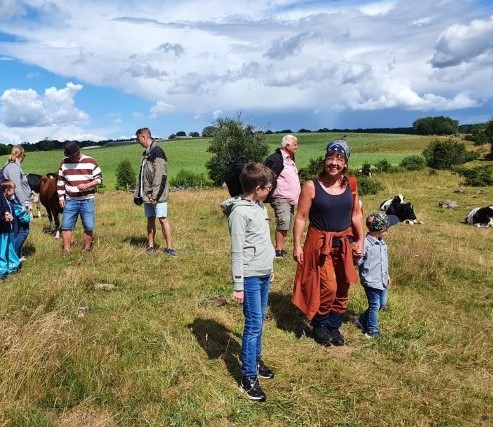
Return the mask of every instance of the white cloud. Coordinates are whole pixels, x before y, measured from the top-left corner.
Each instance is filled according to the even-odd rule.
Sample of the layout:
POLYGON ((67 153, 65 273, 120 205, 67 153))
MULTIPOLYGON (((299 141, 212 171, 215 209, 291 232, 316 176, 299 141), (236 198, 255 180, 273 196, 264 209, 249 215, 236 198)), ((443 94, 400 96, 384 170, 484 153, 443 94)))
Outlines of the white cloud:
MULTIPOLYGON (((133 2, 84 0, 40 2, 36 0, 5 0, 13 9, 0 8, 0 32, 11 35, 11 39, 0 43, 0 58, 13 58, 26 64, 35 64, 62 79, 80 81, 95 87, 103 86, 138 96, 154 106, 148 111, 135 111, 135 117, 141 118, 148 113, 153 117, 182 114, 190 118, 215 118, 216 111, 227 112, 248 109, 257 112, 281 114, 297 110, 306 112, 336 110, 343 112, 389 109, 434 111, 472 108, 492 102, 493 90, 487 68, 492 63, 493 17, 486 18, 474 0, 423 2, 416 0, 397 0, 369 1, 351 0, 328 1, 260 0, 248 3, 238 0, 223 0, 166 2, 166 7, 156 0, 133 2), (34 21, 23 12, 28 9, 33 11, 34 21)), ((9 88, 2 97, 2 120, 6 126, 53 126, 88 120, 88 115, 76 107, 74 96, 83 87, 69 83, 65 89, 48 89, 42 95, 33 90, 9 88)))
POLYGON ((88 115, 75 107, 73 98, 78 91, 82 89, 82 85, 78 85, 71 83, 67 83, 66 87, 59 90, 53 87, 47 88, 42 96, 32 89, 23 90, 15 89, 6 90, 0 98, 2 105, 0 111, 0 115, 4 124, 8 127, 33 127, 60 126, 69 123, 83 122, 88 120, 88 115))
POLYGON ((493 51, 493 15, 487 19, 482 19, 473 20, 469 25, 455 24, 447 28, 440 36, 435 48, 435 52, 431 61, 432 65, 438 68, 454 66, 464 62, 470 62, 483 56, 487 57, 490 62, 493 51))

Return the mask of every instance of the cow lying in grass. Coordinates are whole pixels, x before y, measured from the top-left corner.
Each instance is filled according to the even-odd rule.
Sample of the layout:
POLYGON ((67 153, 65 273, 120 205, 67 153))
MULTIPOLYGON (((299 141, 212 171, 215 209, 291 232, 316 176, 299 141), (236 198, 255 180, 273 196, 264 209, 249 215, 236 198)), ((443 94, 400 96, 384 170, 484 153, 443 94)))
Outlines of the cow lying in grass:
POLYGON ((413 206, 411 203, 404 203, 405 198, 401 193, 392 199, 388 199, 380 204, 380 210, 384 211, 388 215, 394 215, 398 217, 400 222, 404 222, 408 224, 422 224, 422 221, 418 221, 415 214, 413 206))
POLYGON ((469 212, 465 218, 465 223, 468 224, 473 225, 477 227, 493 227, 493 206, 485 206, 487 207, 475 208, 470 212, 469 212))

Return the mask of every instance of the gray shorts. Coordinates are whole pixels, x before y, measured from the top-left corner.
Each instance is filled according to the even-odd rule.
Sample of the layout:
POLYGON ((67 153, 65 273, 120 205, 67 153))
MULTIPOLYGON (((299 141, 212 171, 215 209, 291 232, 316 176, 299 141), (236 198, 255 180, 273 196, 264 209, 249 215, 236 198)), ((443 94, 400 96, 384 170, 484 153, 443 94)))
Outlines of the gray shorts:
POLYGON ((293 226, 294 220, 294 212, 295 206, 290 204, 287 200, 283 199, 271 199, 270 203, 274 211, 276 223, 276 230, 282 231, 286 231, 290 230, 293 226))

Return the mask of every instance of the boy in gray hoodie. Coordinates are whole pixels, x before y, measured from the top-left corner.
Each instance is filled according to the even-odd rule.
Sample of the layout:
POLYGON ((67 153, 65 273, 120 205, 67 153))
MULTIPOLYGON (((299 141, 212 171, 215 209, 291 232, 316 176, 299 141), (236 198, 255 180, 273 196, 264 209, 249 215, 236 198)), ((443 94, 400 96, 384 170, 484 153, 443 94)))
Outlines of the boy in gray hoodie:
POLYGON ((266 395, 259 384, 259 378, 273 379, 275 373, 262 362, 262 332, 271 280, 275 251, 271 241, 267 211, 262 202, 267 198, 272 187, 275 177, 272 171, 267 167, 259 163, 249 162, 243 168, 239 178, 244 192, 241 196, 228 199, 221 204, 222 211, 228 216, 228 222, 231 239, 231 265, 233 284, 233 299, 239 303, 243 303, 243 311, 245 318, 241 353, 242 363, 242 378, 240 386, 240 390, 245 393, 250 400, 265 401, 266 395))

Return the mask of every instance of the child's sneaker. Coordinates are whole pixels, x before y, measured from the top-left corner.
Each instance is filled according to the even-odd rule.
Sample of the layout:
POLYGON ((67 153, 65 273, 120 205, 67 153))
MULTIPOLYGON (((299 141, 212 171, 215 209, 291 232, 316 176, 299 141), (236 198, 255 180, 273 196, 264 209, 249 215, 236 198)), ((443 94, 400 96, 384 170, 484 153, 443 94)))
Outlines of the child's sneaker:
POLYGON ((240 391, 245 393, 250 400, 259 401, 266 401, 266 395, 262 389, 258 380, 258 377, 245 377, 241 379, 240 387, 240 391))
POLYGON ((146 254, 149 255, 151 255, 155 253, 155 251, 154 247, 148 247, 146 250, 146 254))
POLYGON ((273 379, 275 375, 273 371, 268 367, 266 366, 262 360, 258 360, 260 361, 257 361, 257 373, 258 377, 265 379, 273 379))
POLYGON ((366 332, 364 335, 365 337, 371 339, 376 338, 380 338, 383 336, 379 333, 381 332, 375 331, 377 332, 366 332))

